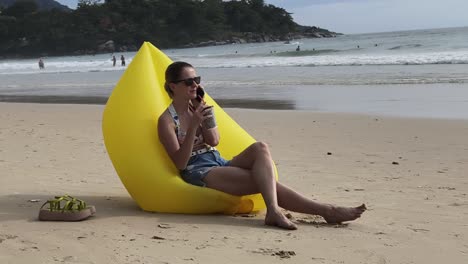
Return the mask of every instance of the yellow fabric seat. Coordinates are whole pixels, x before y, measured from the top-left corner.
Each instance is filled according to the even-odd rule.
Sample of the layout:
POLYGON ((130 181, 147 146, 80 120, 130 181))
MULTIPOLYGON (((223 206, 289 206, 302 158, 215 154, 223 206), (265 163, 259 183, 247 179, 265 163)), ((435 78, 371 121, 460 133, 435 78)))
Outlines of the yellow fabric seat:
MULTIPOLYGON (((260 194, 238 197, 211 189, 190 185, 182 180, 177 169, 167 154, 163 146, 159 141, 157 127, 157 121, 159 117, 167 108, 171 101, 164 89, 165 71, 167 66, 173 62, 162 52, 147 41, 142 46, 120 79, 109 98, 103 113, 102 127, 105 144, 110 158, 120 179, 132 197, 143 210, 158 212, 198 214, 209 213, 221 213, 230 214, 257 211, 265 208, 264 202, 260 194)), ((215 106, 215 113, 221 138, 220 143, 217 148, 223 157, 230 159, 256 141, 224 112, 207 93, 205 99, 207 104, 215 106)))

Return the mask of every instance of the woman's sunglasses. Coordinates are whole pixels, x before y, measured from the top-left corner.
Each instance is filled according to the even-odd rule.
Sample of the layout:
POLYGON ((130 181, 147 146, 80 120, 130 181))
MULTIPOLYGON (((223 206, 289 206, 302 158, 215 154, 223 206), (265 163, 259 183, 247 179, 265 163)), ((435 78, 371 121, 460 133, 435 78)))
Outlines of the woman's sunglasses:
POLYGON ((185 82, 183 83, 187 86, 192 86, 195 81, 196 84, 200 84, 201 80, 201 76, 196 76, 198 77, 184 79, 175 81, 173 83, 185 82))

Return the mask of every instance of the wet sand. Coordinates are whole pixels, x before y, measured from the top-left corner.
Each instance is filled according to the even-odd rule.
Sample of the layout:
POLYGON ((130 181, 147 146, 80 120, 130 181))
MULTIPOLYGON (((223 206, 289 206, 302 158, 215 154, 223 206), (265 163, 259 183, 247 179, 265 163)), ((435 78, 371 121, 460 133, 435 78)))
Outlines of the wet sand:
MULTIPOLYGON (((389 65, 385 66, 347 66, 325 67, 275 67, 253 68, 197 68, 197 72, 202 78, 202 82, 207 92, 211 96, 223 107, 258 109, 285 109, 335 113, 336 112, 406 117, 453 118, 468 120, 468 86, 465 68, 461 65, 389 65)), ((24 74, 0 74, 2 81, 0 85, 0 101, 14 102, 104 104, 122 75, 122 70, 90 72, 85 69, 79 69, 85 72, 51 72, 24 74)))
MULTIPOLYGON (((0 102, 32 103, 49 104, 92 104, 105 105, 109 97, 99 96, 70 96, 48 95, 0 95, 0 102)), ((275 100, 263 99, 216 99, 216 101, 222 108, 236 108, 259 109, 282 110, 291 110, 295 109, 294 101, 288 100, 275 100)))

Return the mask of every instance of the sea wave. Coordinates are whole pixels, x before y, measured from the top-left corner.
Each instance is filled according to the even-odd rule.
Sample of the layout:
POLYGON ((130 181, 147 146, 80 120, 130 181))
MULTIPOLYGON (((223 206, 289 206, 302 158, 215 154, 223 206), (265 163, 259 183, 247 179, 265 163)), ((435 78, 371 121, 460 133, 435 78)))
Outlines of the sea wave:
MULTIPOLYGON (((19 60, 10 60, 0 61, 0 75, 9 74, 32 74, 55 73, 91 72, 123 71, 126 68, 119 66, 113 67, 110 60, 105 55, 95 58, 90 56, 86 57, 53 57, 45 59, 45 69, 41 70, 38 67, 37 61, 29 59, 19 60)), ((131 58, 127 59, 128 63, 131 63, 131 58)))
POLYGON ((404 45, 400 45, 389 48, 387 49, 390 50, 398 50, 408 48, 418 48, 424 46, 421 44, 408 44, 404 45))
POLYGON ((301 57, 314 56, 326 54, 330 54, 334 53, 343 52, 343 51, 332 49, 323 49, 321 50, 310 50, 294 51, 290 51, 274 53, 269 54, 273 56, 286 57, 301 57))
POLYGON ((206 86, 213 88, 218 88, 230 86, 239 87, 261 87, 284 86, 297 87, 306 86, 329 85, 391 85, 414 84, 429 84, 446 83, 459 84, 468 83, 468 78, 436 78, 427 77, 415 78, 402 78, 393 77, 389 78, 378 78, 374 79, 370 78, 354 78, 339 79, 341 78, 333 79, 318 79, 296 80, 266 80, 244 81, 207 81, 206 86))
POLYGON ((442 64, 468 64, 468 51, 459 51, 455 52, 441 52, 429 53, 388 55, 374 54, 370 55, 356 54, 342 54, 332 55, 328 54, 317 56, 281 57, 268 56, 253 58, 232 58, 224 60, 205 58, 196 59, 191 62, 199 67, 214 68, 234 68, 257 67, 295 66, 313 67, 316 66, 351 66, 374 65, 419 65, 442 64))
MULTIPOLYGON (((172 56, 172 60, 182 60, 187 61, 199 68, 245 68, 268 67, 304 67, 333 66, 394 65, 419 65, 442 64, 468 64, 468 50, 461 50, 442 52, 431 52, 387 54, 364 54, 348 52, 343 52, 332 49, 313 51, 308 50, 299 52, 282 52, 274 54, 254 54, 246 55, 224 54, 201 56, 185 55, 181 54, 172 56)), ((120 66, 112 67, 107 58, 103 59, 97 58, 93 60, 75 60, 61 61, 59 57, 46 62, 46 70, 39 70, 36 61, 29 60, 23 61, 8 61, 0 62, 0 75, 5 74, 28 74, 51 73, 92 72, 123 71, 125 68, 120 66)), ((129 64, 132 58, 128 58, 129 64)))

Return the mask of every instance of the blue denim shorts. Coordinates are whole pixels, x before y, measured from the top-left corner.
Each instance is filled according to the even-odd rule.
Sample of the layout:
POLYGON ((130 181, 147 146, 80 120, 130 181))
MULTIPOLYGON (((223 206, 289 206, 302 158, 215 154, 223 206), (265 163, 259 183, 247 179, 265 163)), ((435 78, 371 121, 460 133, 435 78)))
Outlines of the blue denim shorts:
POLYGON ((188 183, 194 185, 203 187, 206 185, 203 179, 209 172, 213 168, 218 167, 229 166, 230 161, 228 161, 221 157, 219 152, 217 150, 213 150, 202 154, 196 155, 190 158, 186 169, 180 171, 183 180, 188 183))

